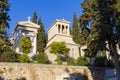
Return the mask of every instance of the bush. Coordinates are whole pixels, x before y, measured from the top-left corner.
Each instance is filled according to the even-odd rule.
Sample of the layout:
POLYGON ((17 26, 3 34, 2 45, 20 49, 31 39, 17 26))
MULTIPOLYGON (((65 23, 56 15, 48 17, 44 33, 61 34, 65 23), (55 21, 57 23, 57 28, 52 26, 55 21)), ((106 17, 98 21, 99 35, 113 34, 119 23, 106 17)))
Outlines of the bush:
POLYGON ((45 64, 49 64, 49 61, 47 55, 44 53, 40 53, 34 56, 34 60, 38 62, 38 63, 45 64))
POLYGON ((76 60, 73 58, 68 56, 67 59, 67 64, 72 66, 76 65, 76 60))
POLYGON ((16 53, 10 53, 12 52, 8 53, 4 53, 0 54, 0 62, 18 62, 17 55, 16 53))
POLYGON ((113 60, 108 60, 107 63, 107 67, 114 67, 114 65, 113 60))
POLYGON ((81 66, 87 66, 88 64, 88 63, 85 57, 78 57, 77 62, 76 60, 76 65, 81 66))
POLYGON ((10 47, 5 47, 3 52, 1 53, 0 54, 0 62, 18 62, 18 54, 17 54, 13 51, 12 50, 10 47))
POLYGON ((29 63, 30 61, 29 56, 27 54, 23 54, 19 56, 19 61, 23 63, 29 63))
POLYGON ((62 65, 62 62, 60 54, 59 56, 58 54, 57 59, 56 61, 58 65, 62 65))
POLYGON ((107 60, 105 56, 99 56, 101 57, 97 57, 94 61, 94 66, 97 67, 105 67, 106 66, 106 62, 107 60))
POLYGON ((62 61, 61 60, 57 60, 57 64, 60 65, 62 65, 62 61))

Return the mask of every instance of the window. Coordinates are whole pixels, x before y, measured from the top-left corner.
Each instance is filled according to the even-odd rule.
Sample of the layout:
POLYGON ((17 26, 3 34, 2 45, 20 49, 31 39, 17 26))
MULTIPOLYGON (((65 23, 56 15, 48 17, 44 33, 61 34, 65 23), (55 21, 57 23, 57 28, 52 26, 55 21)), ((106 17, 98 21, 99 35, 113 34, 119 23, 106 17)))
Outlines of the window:
POLYGON ((58 33, 60 33, 60 24, 58 24, 58 33))

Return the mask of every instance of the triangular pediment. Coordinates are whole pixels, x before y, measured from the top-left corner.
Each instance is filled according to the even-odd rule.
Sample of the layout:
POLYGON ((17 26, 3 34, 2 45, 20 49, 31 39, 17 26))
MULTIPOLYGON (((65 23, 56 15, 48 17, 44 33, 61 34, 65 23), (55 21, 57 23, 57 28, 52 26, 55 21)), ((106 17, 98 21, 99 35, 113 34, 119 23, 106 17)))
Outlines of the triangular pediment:
POLYGON ((32 22, 28 21, 24 21, 22 22, 18 22, 17 25, 19 25, 28 27, 39 28, 40 26, 32 22))
POLYGON ((60 22, 67 23, 69 24, 70 22, 64 19, 59 20, 57 19, 56 18, 56 22, 60 22))

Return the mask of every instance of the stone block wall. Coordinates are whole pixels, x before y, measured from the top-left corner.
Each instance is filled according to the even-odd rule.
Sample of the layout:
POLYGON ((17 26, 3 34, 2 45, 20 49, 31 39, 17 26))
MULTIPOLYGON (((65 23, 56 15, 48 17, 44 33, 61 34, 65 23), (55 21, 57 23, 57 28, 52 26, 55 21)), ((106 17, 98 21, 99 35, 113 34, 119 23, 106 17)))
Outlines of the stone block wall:
MULTIPOLYGON (((88 67, 71 66, 65 66, 53 65, 49 65, 33 64, 17 63, 0 63, 0 80, 56 80, 56 77, 61 76, 65 74, 69 74, 70 76, 74 76, 76 80, 97 80, 95 79, 100 80, 105 80, 104 69, 100 70, 96 70, 95 69, 91 71, 88 67), (96 74, 98 78, 92 78, 94 77, 92 76, 94 73, 96 73, 94 76, 95 76, 96 74), (102 78, 99 78, 101 75, 102 73, 102 78), (100 72, 97 74, 97 72, 96 71, 100 72)), ((60 80, 62 80, 61 78, 60 80)))

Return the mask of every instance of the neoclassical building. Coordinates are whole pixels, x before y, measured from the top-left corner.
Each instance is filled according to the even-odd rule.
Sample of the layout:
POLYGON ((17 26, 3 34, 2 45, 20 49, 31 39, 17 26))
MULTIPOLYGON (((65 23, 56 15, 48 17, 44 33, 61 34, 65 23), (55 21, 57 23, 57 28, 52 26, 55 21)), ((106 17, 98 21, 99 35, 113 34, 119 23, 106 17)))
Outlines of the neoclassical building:
POLYGON ((51 54, 49 50, 50 50, 50 47, 53 42, 59 42, 64 41, 66 44, 67 48, 69 48, 70 49, 68 54, 70 54, 68 55, 76 59, 80 56, 79 53, 79 48, 80 46, 74 42, 71 35, 70 34, 70 22, 67 21, 63 19, 61 20, 56 20, 48 30, 48 41, 47 45, 45 49, 45 52, 48 56, 49 60, 54 61, 56 59, 56 55, 52 54, 51 54))
POLYGON ((27 20, 29 21, 24 21, 18 22, 13 33, 14 41, 14 48, 16 53, 22 54, 22 50, 20 49, 19 44, 21 40, 21 37, 24 36, 30 39, 32 43, 32 46, 31 51, 29 55, 31 58, 35 53, 36 55, 36 48, 37 42, 36 44, 37 34, 37 30, 40 26, 30 21, 30 19, 27 20))

